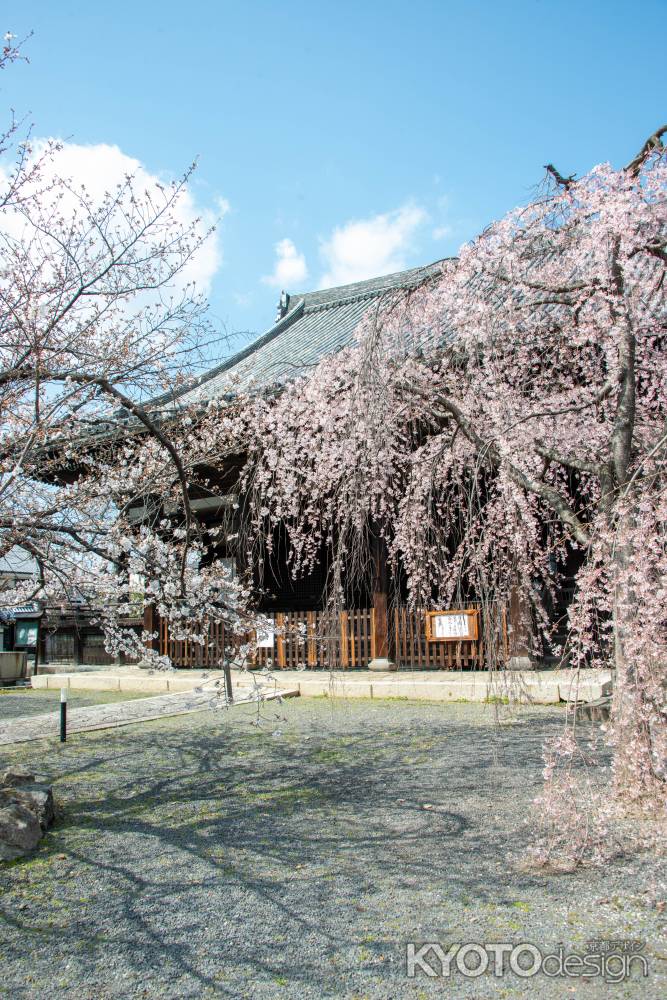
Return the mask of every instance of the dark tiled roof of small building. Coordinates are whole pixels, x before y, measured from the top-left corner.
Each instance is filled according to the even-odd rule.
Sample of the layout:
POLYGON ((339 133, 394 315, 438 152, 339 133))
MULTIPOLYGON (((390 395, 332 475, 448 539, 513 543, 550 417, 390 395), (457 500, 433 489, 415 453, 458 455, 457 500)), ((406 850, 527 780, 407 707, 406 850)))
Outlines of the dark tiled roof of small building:
POLYGON ((163 404, 173 402, 183 406, 247 392, 259 391, 281 385, 306 372, 324 357, 335 353, 352 342, 355 331, 371 304, 385 294, 395 290, 412 288, 441 273, 441 261, 426 266, 325 290, 285 296, 284 313, 269 331, 244 349, 200 377, 196 384, 171 397, 167 396, 153 402, 163 404))
POLYGON ((15 578, 38 576, 38 565, 35 559, 27 552, 18 546, 13 546, 0 560, 0 575, 3 577, 17 577, 15 578))

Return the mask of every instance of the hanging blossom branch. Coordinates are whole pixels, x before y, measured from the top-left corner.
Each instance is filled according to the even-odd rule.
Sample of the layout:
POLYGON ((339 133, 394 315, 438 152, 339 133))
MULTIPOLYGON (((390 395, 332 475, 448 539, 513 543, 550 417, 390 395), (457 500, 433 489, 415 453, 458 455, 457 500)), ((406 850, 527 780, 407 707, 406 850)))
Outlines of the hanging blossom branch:
POLYGON ((244 475, 245 543, 251 559, 269 555, 276 530, 288 533, 291 569, 297 577, 325 558, 330 569, 332 599, 343 601, 354 578, 368 576, 368 537, 381 537, 387 546, 396 583, 418 607, 473 597, 491 609, 517 595, 533 616, 535 653, 558 652, 572 665, 614 666, 616 673, 613 732, 615 788, 620 799, 656 806, 665 800, 667 733, 664 708, 667 613, 666 464, 662 441, 667 413, 665 274, 667 163, 660 128, 624 170, 601 164, 579 179, 547 167, 548 192, 495 224, 443 266, 441 278, 407 294, 390 294, 362 322, 356 342, 274 397, 240 400, 217 437, 212 416, 208 441, 212 454, 233 453, 241 440, 249 456, 244 475), (567 610, 558 597, 565 582, 574 585, 574 599, 567 610), (564 614, 569 628, 566 649, 558 644, 564 614))

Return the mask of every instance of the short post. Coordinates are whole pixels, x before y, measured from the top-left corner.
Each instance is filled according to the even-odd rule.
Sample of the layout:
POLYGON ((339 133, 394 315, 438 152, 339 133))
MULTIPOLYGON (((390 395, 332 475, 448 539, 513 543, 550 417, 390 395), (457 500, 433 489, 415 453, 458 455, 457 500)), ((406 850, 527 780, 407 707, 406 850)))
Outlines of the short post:
POLYGON ((60 697, 60 742, 66 742, 67 709, 67 688, 61 688, 60 697))

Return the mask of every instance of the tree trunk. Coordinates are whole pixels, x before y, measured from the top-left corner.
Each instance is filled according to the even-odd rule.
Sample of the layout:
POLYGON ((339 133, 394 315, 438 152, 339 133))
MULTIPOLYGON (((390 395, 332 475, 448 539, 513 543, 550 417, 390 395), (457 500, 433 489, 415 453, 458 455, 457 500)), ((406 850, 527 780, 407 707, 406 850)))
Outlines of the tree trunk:
POLYGON ((648 801, 665 790, 665 779, 660 776, 661 766, 656 759, 653 732, 655 720, 659 718, 659 707, 655 705, 648 680, 649 664, 644 662, 646 655, 642 649, 643 636, 638 595, 629 580, 629 572, 635 555, 629 536, 632 526, 632 518, 626 514, 621 517, 618 529, 619 542, 612 557, 612 566, 615 580, 612 609, 615 676, 612 719, 614 727, 614 779, 617 791, 623 799, 648 801))

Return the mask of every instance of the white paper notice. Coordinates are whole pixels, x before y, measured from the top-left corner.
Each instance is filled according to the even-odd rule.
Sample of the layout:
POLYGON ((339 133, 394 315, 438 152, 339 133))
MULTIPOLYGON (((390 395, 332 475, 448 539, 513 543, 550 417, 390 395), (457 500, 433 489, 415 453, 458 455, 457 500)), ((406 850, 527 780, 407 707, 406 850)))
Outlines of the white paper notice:
POLYGON ((273 649, 274 643, 275 633, 273 628, 268 628, 263 630, 258 628, 257 633, 257 648, 273 649))
POLYGON ((432 619, 432 633, 434 638, 439 639, 448 639, 459 638, 464 639, 470 637, 470 617, 462 612, 461 614, 439 615, 434 615, 432 619))

